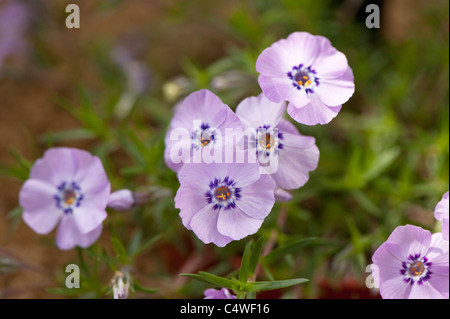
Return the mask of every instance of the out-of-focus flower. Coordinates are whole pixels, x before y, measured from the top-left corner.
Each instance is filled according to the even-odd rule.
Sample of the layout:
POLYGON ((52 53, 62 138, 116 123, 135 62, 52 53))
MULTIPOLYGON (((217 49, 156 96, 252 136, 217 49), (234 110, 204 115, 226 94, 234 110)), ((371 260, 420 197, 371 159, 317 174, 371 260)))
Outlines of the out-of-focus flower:
POLYGON ((431 234, 430 232, 419 227, 410 225, 397 227, 389 237, 387 241, 380 246, 375 252, 372 258, 372 272, 375 285, 380 288, 380 293, 383 298, 388 299, 426 299, 449 298, 449 245, 442 237, 442 233, 431 234))
POLYGON ((211 289, 206 289, 204 292, 204 299, 236 299, 236 296, 232 294, 231 293, 228 289, 224 288, 223 288, 219 290, 210 288, 211 289))
POLYGON ((292 199, 292 195, 287 191, 281 188, 276 188, 275 191, 275 198, 276 202, 286 202, 291 200, 292 199))
POLYGON ((258 163, 226 163, 220 164, 213 163, 209 164, 185 164, 179 172, 180 187, 175 197, 175 207, 179 209, 183 224, 188 230, 193 230, 197 237, 206 244, 212 242, 221 248, 233 240, 239 240, 258 231, 264 220, 270 212, 274 204, 274 192, 275 182, 267 175, 260 175, 258 163))
POLYGON ((167 82, 163 85, 162 89, 165 99, 170 103, 174 102, 181 97, 185 95, 193 89, 194 85, 191 80, 183 76, 178 76, 167 82))
POLYGON ((127 299, 129 295, 129 291, 131 283, 131 279, 128 271, 127 270, 123 270, 121 271, 116 271, 111 283, 114 299, 127 299))
POLYGON ((150 85, 152 76, 150 70, 147 65, 140 60, 137 56, 138 54, 135 52, 140 50, 133 50, 133 45, 137 40, 130 36, 130 39, 126 38, 125 42, 129 42, 132 44, 120 44, 115 47, 112 54, 113 55, 113 59, 120 68, 126 78, 126 88, 119 100, 114 110, 115 116, 121 119, 125 118, 130 112, 138 97, 146 92, 150 85))
POLYGON ((436 206, 435 209, 434 215, 436 219, 442 222, 442 234, 443 238, 447 241, 449 241, 449 192, 446 192, 436 206))
POLYGON ((262 52, 256 61, 256 69, 260 74, 258 81, 265 96, 273 102, 280 102, 286 100, 290 102, 287 109, 290 116, 298 122, 308 125, 325 124, 331 121, 338 113, 343 105, 354 93, 353 73, 349 66, 345 55, 335 49, 327 38, 320 36, 315 36, 305 32, 294 32, 287 37, 276 42, 262 52))
POLYGON ((177 108, 170 124, 170 127, 165 138, 165 152, 164 154, 166 165, 177 173, 185 163, 205 163, 207 160, 224 162, 224 146, 233 144, 233 139, 226 139, 225 129, 241 129, 241 124, 239 119, 230 108, 226 105, 214 94, 207 90, 203 89, 192 93, 187 97, 183 101, 177 108))
POLYGON ((284 101, 276 103, 269 100, 262 94, 257 97, 249 97, 243 100, 237 107, 236 112, 240 119, 244 129, 251 129, 253 132, 249 138, 250 142, 249 149, 256 151, 259 161, 265 163, 270 162, 270 168, 268 172, 279 187, 286 189, 297 189, 304 185, 309 179, 309 173, 317 168, 319 157, 319 150, 315 143, 315 138, 301 135, 293 124, 282 118, 286 108, 284 101))
POLYGON ((29 10, 22 2, 16 1, 7 1, 4 3, 0 3, 0 71, 8 57, 15 56, 23 57, 27 53, 28 43, 25 37, 25 34, 29 25, 29 10))
POLYGON ((127 189, 123 189, 114 192, 110 194, 108 201, 107 207, 117 210, 121 211, 130 209, 135 203, 133 192, 127 189))
POLYGON ((46 151, 43 158, 37 160, 31 169, 30 177, 22 186, 19 196, 19 202, 23 209, 23 218, 26 224, 38 234, 47 234, 57 227, 56 238, 56 245, 63 250, 68 250, 78 246, 85 248, 91 245, 98 239, 102 231, 102 222, 107 217, 106 208, 110 193, 110 185, 100 159, 86 151, 73 148, 53 148, 46 151))

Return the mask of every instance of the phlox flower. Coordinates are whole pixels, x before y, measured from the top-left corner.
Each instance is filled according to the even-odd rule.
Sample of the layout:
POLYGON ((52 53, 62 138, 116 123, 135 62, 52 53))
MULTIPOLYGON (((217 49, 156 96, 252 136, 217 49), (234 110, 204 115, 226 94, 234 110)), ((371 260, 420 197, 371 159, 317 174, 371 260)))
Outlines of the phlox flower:
POLYGON ((110 193, 110 185, 100 159, 86 151, 73 148, 58 147, 47 150, 42 158, 37 160, 31 168, 29 179, 23 185, 19 194, 20 205, 23 209, 23 221, 38 234, 49 234, 56 226, 56 245, 63 250, 68 250, 78 246, 85 248, 89 246, 98 239, 102 231, 102 222, 107 217, 106 208, 110 193))
POLYGON ((233 145, 233 141, 228 142, 226 139, 225 129, 240 129, 241 125, 239 119, 229 107, 223 103, 218 97, 208 90, 204 89, 192 93, 184 99, 182 103, 178 105, 165 138, 165 151, 164 155, 167 166, 176 172, 178 172, 184 163, 198 163, 223 162, 223 151, 225 146, 229 144, 233 145))
POLYGON ((256 69, 260 74, 258 81, 265 96, 273 102, 289 101, 287 111, 292 118, 298 122, 308 125, 324 124, 329 123, 338 113, 343 105, 354 94, 354 79, 352 71, 348 64, 346 56, 334 48, 328 39, 322 36, 315 36, 305 32, 294 32, 287 37, 276 42, 262 52, 256 61, 256 69))
POLYGON ((434 215, 436 219, 442 222, 442 234, 443 238, 447 241, 449 241, 449 192, 446 192, 436 206, 435 209, 434 215))
POLYGON ((410 225, 397 227, 388 238, 375 252, 372 258, 372 270, 374 282, 380 289, 381 296, 386 299, 440 299, 449 297, 449 245, 442 237, 442 233, 431 234, 430 232, 419 227, 410 225))
POLYGON ((194 232, 200 240, 206 244, 212 242, 221 248, 233 240, 239 240, 258 231, 266 217, 270 212, 274 204, 274 183, 268 175, 260 175, 258 163, 212 163, 210 164, 185 164, 178 174, 180 186, 175 197, 175 207, 179 209, 183 225, 194 232))
POLYGON ((204 292, 204 299, 236 299, 236 296, 232 294, 231 293, 228 289, 224 288, 223 288, 219 290, 210 288, 211 289, 206 289, 204 292))
MULTIPOLYGON (((274 180, 279 187, 286 189, 297 189, 304 185, 309 179, 309 173, 317 168, 319 157, 319 150, 315 143, 315 138, 301 135, 293 124, 282 118, 286 108, 284 101, 276 103, 269 100, 262 93, 257 97, 249 97, 243 100, 238 106, 236 111, 246 132, 250 129, 249 138, 249 151, 256 151, 260 164, 270 162, 270 166, 262 165, 274 180)), ((289 200, 289 193, 279 190, 276 194, 289 200)))

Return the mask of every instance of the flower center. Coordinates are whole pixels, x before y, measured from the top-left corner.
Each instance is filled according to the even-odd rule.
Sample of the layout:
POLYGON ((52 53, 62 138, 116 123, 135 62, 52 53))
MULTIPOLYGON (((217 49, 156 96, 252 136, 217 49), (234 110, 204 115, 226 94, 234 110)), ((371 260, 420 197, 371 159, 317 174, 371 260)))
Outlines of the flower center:
POLYGON ((294 77, 296 83, 301 86, 308 87, 312 83, 310 78, 309 73, 308 73, 304 71, 299 71, 301 72, 297 72, 294 77))
POLYGON ((223 186, 216 189, 215 193, 215 197, 221 200, 225 200, 229 198, 231 195, 230 191, 227 186, 223 186))
POLYGON ((280 142, 283 138, 283 134, 276 128, 270 128, 270 125, 259 126, 256 132, 256 136, 254 141, 256 148, 257 155, 261 154, 265 156, 270 156, 271 152, 278 154, 278 150, 283 148, 283 144, 280 142))
POLYGON ((213 205, 213 209, 215 210, 223 208, 225 210, 231 209, 236 207, 236 203, 241 197, 241 189, 235 186, 235 182, 227 176, 223 179, 217 178, 210 182, 209 189, 205 194, 206 199, 208 203, 213 205))
POLYGON ((203 131, 202 132, 200 141, 200 145, 203 147, 207 145, 211 142, 214 137, 215 136, 211 134, 212 132, 208 129, 203 131))
POLYGON ((72 205, 76 200, 76 194, 74 190, 65 190, 63 197, 64 197, 64 201, 66 205, 72 205))
POLYGON ((402 267, 401 271, 400 271, 404 278, 403 281, 412 285, 415 283, 419 284, 419 285, 426 281, 430 279, 432 274, 431 269, 432 263, 427 261, 429 260, 425 257, 421 257, 419 253, 408 257, 408 261, 402 263, 402 267))
POLYGON ((314 87, 319 86, 319 79, 316 75, 316 71, 310 67, 306 67, 302 64, 293 67, 291 71, 287 73, 288 78, 292 80, 293 86, 299 90, 305 90, 306 93, 314 93, 314 87))
POLYGON ((425 267, 423 263, 419 261, 415 261, 417 262, 412 263, 409 268, 409 272, 411 276, 419 276, 425 271, 425 267))
POLYGON ((197 150, 198 149, 214 143, 215 141, 215 129, 211 128, 208 124, 204 123, 202 123, 199 129, 195 130, 192 135, 192 147, 197 150))
POLYGON ((75 182, 70 183, 64 182, 57 187, 57 194, 53 196, 56 201, 56 206, 64 211, 64 213, 72 213, 74 208, 79 207, 84 199, 84 195, 82 194, 81 189, 75 182))
POLYGON ((273 135, 269 133, 266 133, 259 141, 262 146, 265 150, 269 150, 270 151, 271 146, 274 146, 275 144, 275 139, 273 135))

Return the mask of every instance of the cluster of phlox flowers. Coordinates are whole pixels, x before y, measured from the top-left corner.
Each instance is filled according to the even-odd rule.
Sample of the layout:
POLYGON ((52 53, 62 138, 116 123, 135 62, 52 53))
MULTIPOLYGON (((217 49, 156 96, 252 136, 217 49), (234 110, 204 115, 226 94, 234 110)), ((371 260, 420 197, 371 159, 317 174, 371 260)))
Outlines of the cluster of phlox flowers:
POLYGON ((354 92, 353 75, 344 54, 336 50, 327 39, 304 32, 297 32, 274 44, 262 52, 256 64, 256 70, 261 73, 259 80, 262 90, 259 96, 246 98, 237 106, 235 113, 215 95, 206 89, 193 92, 178 104, 165 139, 165 161, 168 167, 176 172, 180 183, 175 199, 175 207, 179 209, 183 225, 194 232, 201 241, 222 247, 234 240, 239 240, 258 231, 276 201, 289 201, 292 195, 287 191, 300 188, 308 181, 310 172, 318 168, 319 150, 313 137, 301 135, 296 127, 282 116, 286 113, 286 101, 288 101, 287 112, 298 122, 309 125, 328 123, 354 92))
POLYGON ((435 208, 435 216, 437 220, 442 221, 442 232, 432 234, 428 231, 416 226, 409 225, 397 227, 388 238, 375 252, 372 258, 373 263, 371 267, 375 285, 380 288, 381 298, 390 299, 449 299, 449 245, 448 236, 449 200, 447 191, 435 208))
POLYGON ((38 234, 47 234, 56 228, 56 246, 62 250, 69 250, 77 246, 85 248, 93 244, 100 237, 103 227, 103 222, 107 216, 106 207, 118 210, 125 210, 130 208, 134 202, 132 192, 124 189, 111 193, 111 186, 100 159, 86 151, 74 148, 56 147, 46 151, 43 157, 35 162, 31 169, 29 178, 23 185, 19 194, 19 202, 23 210, 23 221, 38 234))

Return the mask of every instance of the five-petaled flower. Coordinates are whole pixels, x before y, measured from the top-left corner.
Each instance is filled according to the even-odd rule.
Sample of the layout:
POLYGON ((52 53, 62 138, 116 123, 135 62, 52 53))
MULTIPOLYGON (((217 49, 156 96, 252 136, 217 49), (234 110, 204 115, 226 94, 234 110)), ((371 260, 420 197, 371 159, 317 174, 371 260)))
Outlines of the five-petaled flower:
POLYGON ((251 129, 253 133, 249 138, 249 148, 253 146, 253 151, 256 151, 259 161, 264 163, 270 162, 270 166, 263 165, 262 167, 270 167, 267 171, 275 181, 278 186, 285 189, 297 189, 304 185, 309 179, 309 172, 317 168, 319 157, 319 150, 315 143, 315 138, 301 135, 293 124, 282 118, 286 108, 284 101, 276 103, 269 100, 262 94, 257 97, 250 97, 243 100, 238 106, 235 113, 240 117, 241 122, 245 130, 251 129))
POLYGON ((354 79, 352 70, 349 66, 345 55, 334 48, 328 39, 322 36, 315 36, 305 32, 294 32, 287 37, 276 42, 262 52, 256 61, 256 69, 260 74, 258 81, 265 96, 273 102, 290 101, 287 111, 292 118, 298 122, 308 125, 325 124, 330 122, 339 112, 343 103, 347 102, 354 92, 354 79))
POLYGON ((380 289, 381 296, 386 299, 424 299, 449 298, 449 245, 442 237, 442 233, 436 233, 432 235, 430 232, 419 227, 410 225, 397 227, 389 237, 387 241, 380 246, 375 252, 372 258, 372 270, 374 282, 380 289))
POLYGON ((203 243, 214 243, 221 248, 234 240, 239 240, 258 231, 264 220, 270 212, 274 204, 274 190, 275 184, 269 176, 259 174, 259 163, 212 163, 207 165, 185 164, 179 172, 180 186, 175 197, 175 207, 179 209, 183 224, 187 229, 192 230, 203 243))
POLYGON ((218 97, 208 90, 204 89, 192 93, 187 97, 183 101, 177 108, 165 138, 165 142, 166 146, 164 155, 167 166, 173 170, 178 172, 184 163, 198 163, 223 162, 223 154, 224 147, 234 142, 226 138, 225 129, 239 129, 241 126, 239 119, 229 107, 223 103, 218 97))
POLYGON ((79 246, 85 248, 89 246, 98 239, 102 231, 102 222, 107 217, 106 208, 110 194, 110 185, 104 169, 99 158, 90 154, 86 151, 73 148, 53 148, 46 151, 43 158, 37 160, 31 169, 29 178, 23 185, 19 194, 19 201, 23 211, 23 221, 38 234, 48 234, 58 225, 56 236, 56 245, 63 250, 67 250, 79 246))

